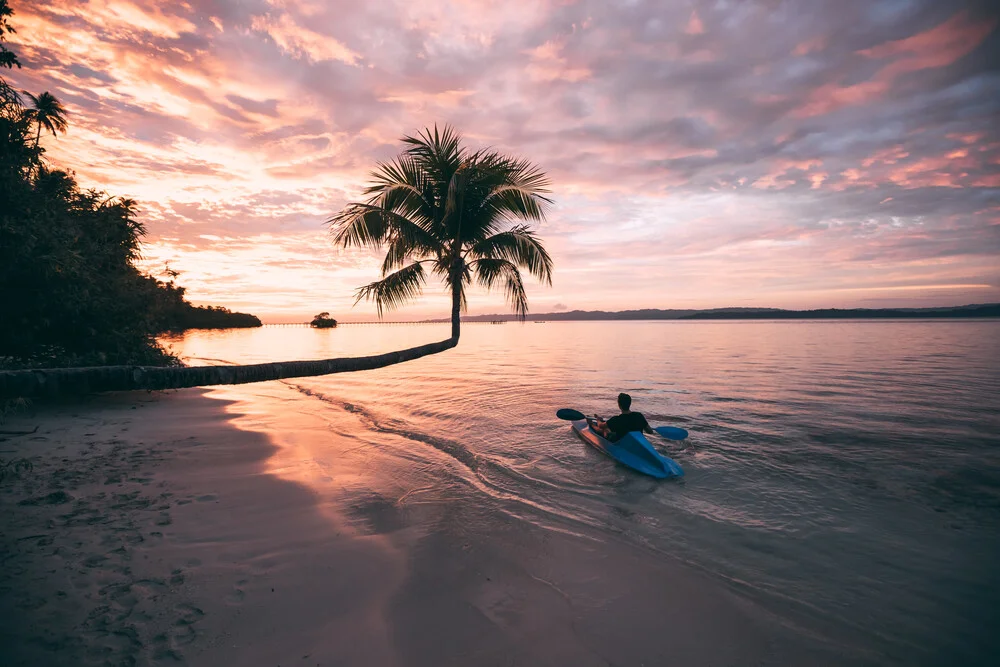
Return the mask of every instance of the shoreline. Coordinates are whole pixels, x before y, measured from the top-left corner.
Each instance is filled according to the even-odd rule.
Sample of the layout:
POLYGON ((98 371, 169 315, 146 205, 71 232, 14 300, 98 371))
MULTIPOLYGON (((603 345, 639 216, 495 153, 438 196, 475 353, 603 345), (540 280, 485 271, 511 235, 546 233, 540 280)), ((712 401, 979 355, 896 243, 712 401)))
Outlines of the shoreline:
POLYGON ((616 539, 586 539, 532 525, 506 513, 488 512, 444 484, 424 484, 419 472, 381 468, 370 446, 345 437, 357 417, 347 412, 334 424, 291 402, 289 386, 269 382, 251 389, 183 390, 162 394, 130 393, 96 397, 81 404, 44 406, 9 419, 3 430, 28 430, 38 423, 37 433, 2 437, 0 457, 30 457, 35 469, 0 483, 0 544, 5 555, 0 572, 0 610, 8 621, 0 632, 0 647, 12 665, 111 664, 271 665, 658 664, 839 664, 860 659, 786 624, 706 575, 616 539), (322 463, 317 450, 334 448, 333 463, 322 463))

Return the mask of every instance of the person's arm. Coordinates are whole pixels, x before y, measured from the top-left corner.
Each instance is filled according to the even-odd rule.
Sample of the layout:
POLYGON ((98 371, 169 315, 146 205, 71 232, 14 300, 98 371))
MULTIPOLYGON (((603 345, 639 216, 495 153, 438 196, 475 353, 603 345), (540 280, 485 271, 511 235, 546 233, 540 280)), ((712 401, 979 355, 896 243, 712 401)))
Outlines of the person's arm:
POLYGON ((643 416, 643 420, 644 424, 643 431, 647 434, 656 434, 656 430, 655 432, 648 423, 647 419, 646 421, 644 414, 643 416))

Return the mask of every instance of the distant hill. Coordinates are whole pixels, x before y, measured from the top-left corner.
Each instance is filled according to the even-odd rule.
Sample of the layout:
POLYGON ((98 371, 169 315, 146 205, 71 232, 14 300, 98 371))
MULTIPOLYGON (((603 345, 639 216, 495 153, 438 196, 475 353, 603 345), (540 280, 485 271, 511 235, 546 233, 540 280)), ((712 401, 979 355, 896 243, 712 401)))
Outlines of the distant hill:
MULTIPOLYGON (((1000 317, 1000 304, 972 304, 955 307, 874 309, 837 309, 787 310, 775 308, 750 308, 736 307, 700 310, 688 309, 647 309, 616 311, 589 311, 575 310, 566 312, 533 314, 528 316, 529 321, 667 320, 744 320, 767 319, 844 319, 967 318, 1000 317)), ((462 317, 463 322, 517 321, 517 317, 510 314, 489 314, 462 317)), ((429 321, 445 322, 450 320, 438 319, 429 321)))

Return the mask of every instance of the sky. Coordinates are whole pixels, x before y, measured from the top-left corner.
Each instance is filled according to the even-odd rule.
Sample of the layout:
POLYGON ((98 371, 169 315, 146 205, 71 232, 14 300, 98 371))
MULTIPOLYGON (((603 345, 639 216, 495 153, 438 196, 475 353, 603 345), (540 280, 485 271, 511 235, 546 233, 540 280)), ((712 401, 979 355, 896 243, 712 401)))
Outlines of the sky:
MULTIPOLYGON (((3 74, 16 88, 55 94, 69 110, 69 132, 41 140, 51 163, 75 172, 80 184, 138 200, 147 229, 143 266, 155 275, 169 265, 193 301, 255 313, 267 321, 301 321, 322 310, 344 320, 372 319, 374 305, 354 302, 354 289, 379 277, 379 253, 333 247, 325 221, 349 202, 357 201, 373 167, 401 151, 400 137, 436 123, 455 125, 471 148, 488 146, 529 159, 550 175, 553 204, 537 231, 556 263, 552 287, 527 280, 530 310, 747 307, 908 307, 1000 302, 1000 15, 996 3, 929 0, 557 0, 347 1, 337 0, 12 0, 10 47, 25 66, 3 74)), ((423 298, 387 319, 448 316, 448 299, 439 283, 430 282, 423 298)), ((472 314, 506 311, 502 295, 471 291, 472 314)))

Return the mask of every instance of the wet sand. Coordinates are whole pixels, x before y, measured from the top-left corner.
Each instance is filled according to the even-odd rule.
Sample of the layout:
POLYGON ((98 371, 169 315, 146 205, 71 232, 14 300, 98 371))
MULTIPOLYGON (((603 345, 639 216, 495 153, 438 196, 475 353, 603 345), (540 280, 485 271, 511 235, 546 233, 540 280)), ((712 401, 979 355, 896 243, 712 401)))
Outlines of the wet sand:
POLYGON ((267 418, 241 418, 240 411, 254 410, 253 398, 234 403, 197 389, 164 394, 117 394, 70 405, 37 407, 7 420, 0 431, 39 430, 27 435, 0 435, 0 458, 29 457, 34 469, 0 483, 0 651, 6 665, 581 665, 729 665, 856 664, 860 657, 840 655, 836 645, 780 621, 718 581, 660 554, 618 540, 545 529, 507 514, 482 512, 471 495, 459 502, 412 489, 395 496, 365 486, 365 471, 343 468, 316 472, 337 494, 282 478, 282 465, 303 467, 309 449, 332 437, 328 426, 302 414, 279 414, 273 401, 259 404, 267 418))

